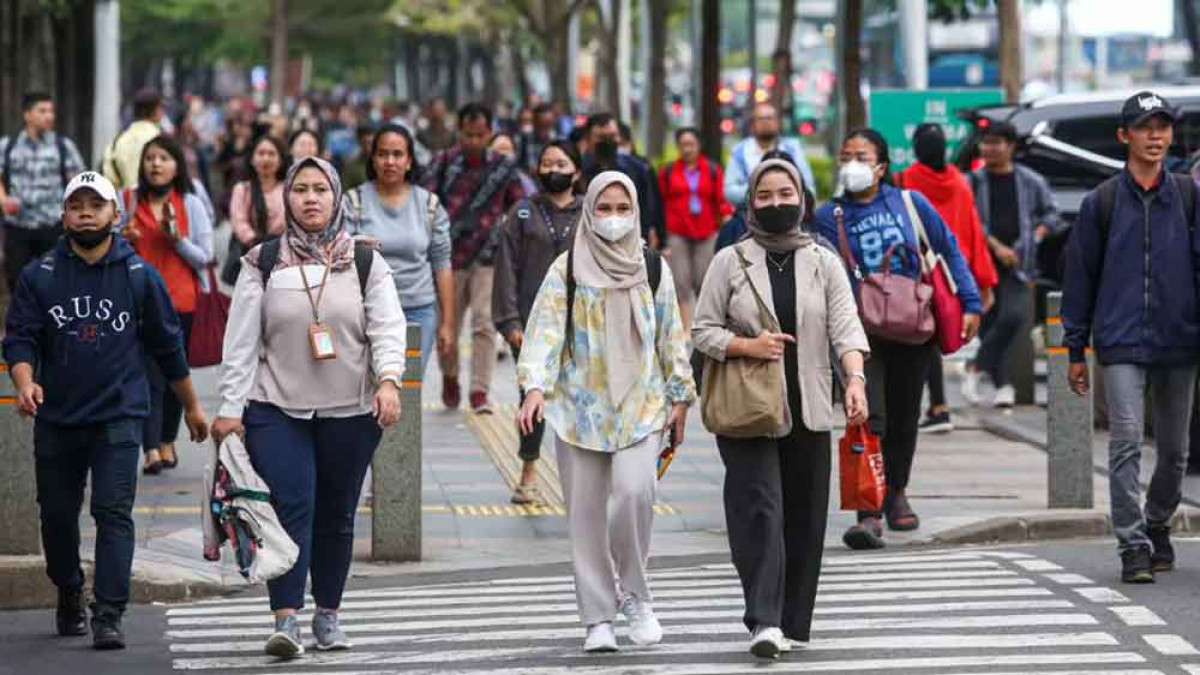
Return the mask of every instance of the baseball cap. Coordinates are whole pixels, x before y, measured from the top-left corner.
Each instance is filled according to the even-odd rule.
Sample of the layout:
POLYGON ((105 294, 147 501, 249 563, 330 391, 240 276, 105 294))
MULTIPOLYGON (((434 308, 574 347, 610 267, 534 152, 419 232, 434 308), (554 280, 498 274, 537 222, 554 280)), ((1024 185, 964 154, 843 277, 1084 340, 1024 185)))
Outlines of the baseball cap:
POLYGON ((68 184, 64 192, 63 199, 64 204, 74 193, 82 189, 89 189, 95 192, 105 200, 114 202, 118 201, 116 190, 111 182, 104 176, 94 171, 85 171, 75 176, 68 184))
POLYGON ((1162 115, 1174 122, 1178 120, 1178 114, 1175 108, 1171 106, 1167 100, 1150 91, 1142 91, 1132 96, 1125 101, 1122 110, 1122 126, 1126 128, 1135 126, 1156 115, 1162 115))

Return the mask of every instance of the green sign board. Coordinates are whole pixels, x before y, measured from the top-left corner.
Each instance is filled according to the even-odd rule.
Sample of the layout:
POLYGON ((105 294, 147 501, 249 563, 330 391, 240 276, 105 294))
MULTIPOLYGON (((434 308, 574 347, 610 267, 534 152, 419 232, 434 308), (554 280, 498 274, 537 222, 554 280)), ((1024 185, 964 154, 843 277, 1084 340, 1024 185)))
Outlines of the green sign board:
POLYGON ((936 89, 923 91, 911 90, 876 90, 871 93, 869 102, 871 126, 880 132, 889 143, 892 171, 903 170, 915 161, 911 140, 914 131, 919 124, 929 122, 941 124, 945 130, 948 143, 948 156, 953 156, 957 148, 971 131, 971 125, 957 118, 956 113, 960 109, 1003 103, 1003 92, 999 89, 936 89))

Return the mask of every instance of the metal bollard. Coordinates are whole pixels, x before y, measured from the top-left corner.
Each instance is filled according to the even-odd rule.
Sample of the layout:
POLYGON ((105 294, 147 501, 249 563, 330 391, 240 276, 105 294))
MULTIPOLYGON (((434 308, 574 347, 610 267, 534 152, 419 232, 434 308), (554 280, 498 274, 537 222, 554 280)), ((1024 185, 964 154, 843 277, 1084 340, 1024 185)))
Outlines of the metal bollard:
MULTIPOLYGON (((15 394, 7 393, 0 396, 0 463, 5 467, 0 473, 0 503, 3 507, 0 511, 0 555, 41 555, 39 510, 36 498, 36 485, 33 449, 33 431, 31 421, 19 415, 15 394)), ((9 386, 8 367, 0 363, 0 374, 5 386, 9 386)))
POLYGON ((384 433, 372 463, 372 560, 393 562, 421 560, 422 528, 422 506, 421 502, 422 480, 422 362, 420 326, 409 324, 407 331, 406 367, 401 390, 402 413, 399 422, 384 433))
MULTIPOLYGON (((1068 380, 1069 357, 1067 348, 1063 346, 1064 332, 1061 320, 1062 292, 1052 292, 1047 299, 1046 329, 1048 364, 1048 390, 1049 398, 1047 439, 1048 455, 1048 507, 1053 508, 1068 508, 1091 509, 1094 505, 1093 458, 1092 392, 1080 397, 1071 391, 1068 380)), ((1093 359, 1089 348, 1087 359, 1090 369, 1093 359)))

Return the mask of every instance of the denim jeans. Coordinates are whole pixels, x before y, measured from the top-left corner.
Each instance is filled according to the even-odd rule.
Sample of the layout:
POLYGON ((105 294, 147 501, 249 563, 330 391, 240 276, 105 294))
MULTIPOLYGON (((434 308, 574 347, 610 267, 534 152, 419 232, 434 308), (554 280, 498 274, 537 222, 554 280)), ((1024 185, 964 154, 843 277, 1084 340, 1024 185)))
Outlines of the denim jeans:
POLYGON ((381 431, 371 414, 345 418, 298 419, 287 415, 276 406, 251 400, 243 416, 247 448, 252 465, 269 487, 273 506, 283 527, 299 547, 298 561, 288 573, 268 582, 271 610, 304 608, 306 580, 311 570, 313 595, 318 608, 338 609, 352 559, 355 515, 365 475, 381 436, 381 431))
POLYGON ((127 418, 75 428, 37 421, 34 428, 34 449, 37 492, 40 511, 42 540, 48 576, 57 587, 64 589, 82 589, 84 577, 80 564, 80 539, 79 516, 89 472, 91 476, 91 496, 90 511, 96 525, 94 594, 98 613, 123 613, 129 597, 131 569, 135 544, 135 531, 132 513, 135 497, 143 419, 127 418))
POLYGON ((438 312, 436 302, 421 306, 402 308, 408 324, 419 324, 421 328, 422 379, 430 361, 435 343, 438 324, 438 312))
POLYGON ((1131 364, 1115 364, 1104 367, 1104 382, 1109 411, 1110 440, 1109 445, 1110 493, 1113 528, 1121 550, 1150 545, 1146 527, 1166 525, 1174 514, 1182 497, 1182 482, 1186 467, 1189 438, 1188 433, 1197 372, 1197 366, 1146 366, 1131 364), (1141 449, 1144 438, 1145 397, 1147 386, 1151 388, 1157 456, 1157 464, 1147 492, 1144 513, 1141 504, 1140 471, 1141 449))

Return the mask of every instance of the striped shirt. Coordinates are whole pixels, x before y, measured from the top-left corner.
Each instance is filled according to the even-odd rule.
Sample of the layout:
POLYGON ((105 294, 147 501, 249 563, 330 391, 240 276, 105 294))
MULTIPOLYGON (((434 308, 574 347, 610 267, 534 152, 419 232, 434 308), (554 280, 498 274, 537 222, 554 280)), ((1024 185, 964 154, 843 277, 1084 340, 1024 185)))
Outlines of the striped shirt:
POLYGON ((7 224, 27 229, 34 229, 58 224, 62 214, 63 172, 68 180, 85 169, 84 163, 74 143, 68 138, 62 138, 67 157, 60 159, 57 138, 54 132, 44 132, 39 142, 22 131, 13 140, 11 136, 0 139, 0 174, 5 175, 8 195, 21 201, 17 215, 8 217, 7 224), (15 143, 10 152, 9 143, 15 143))

